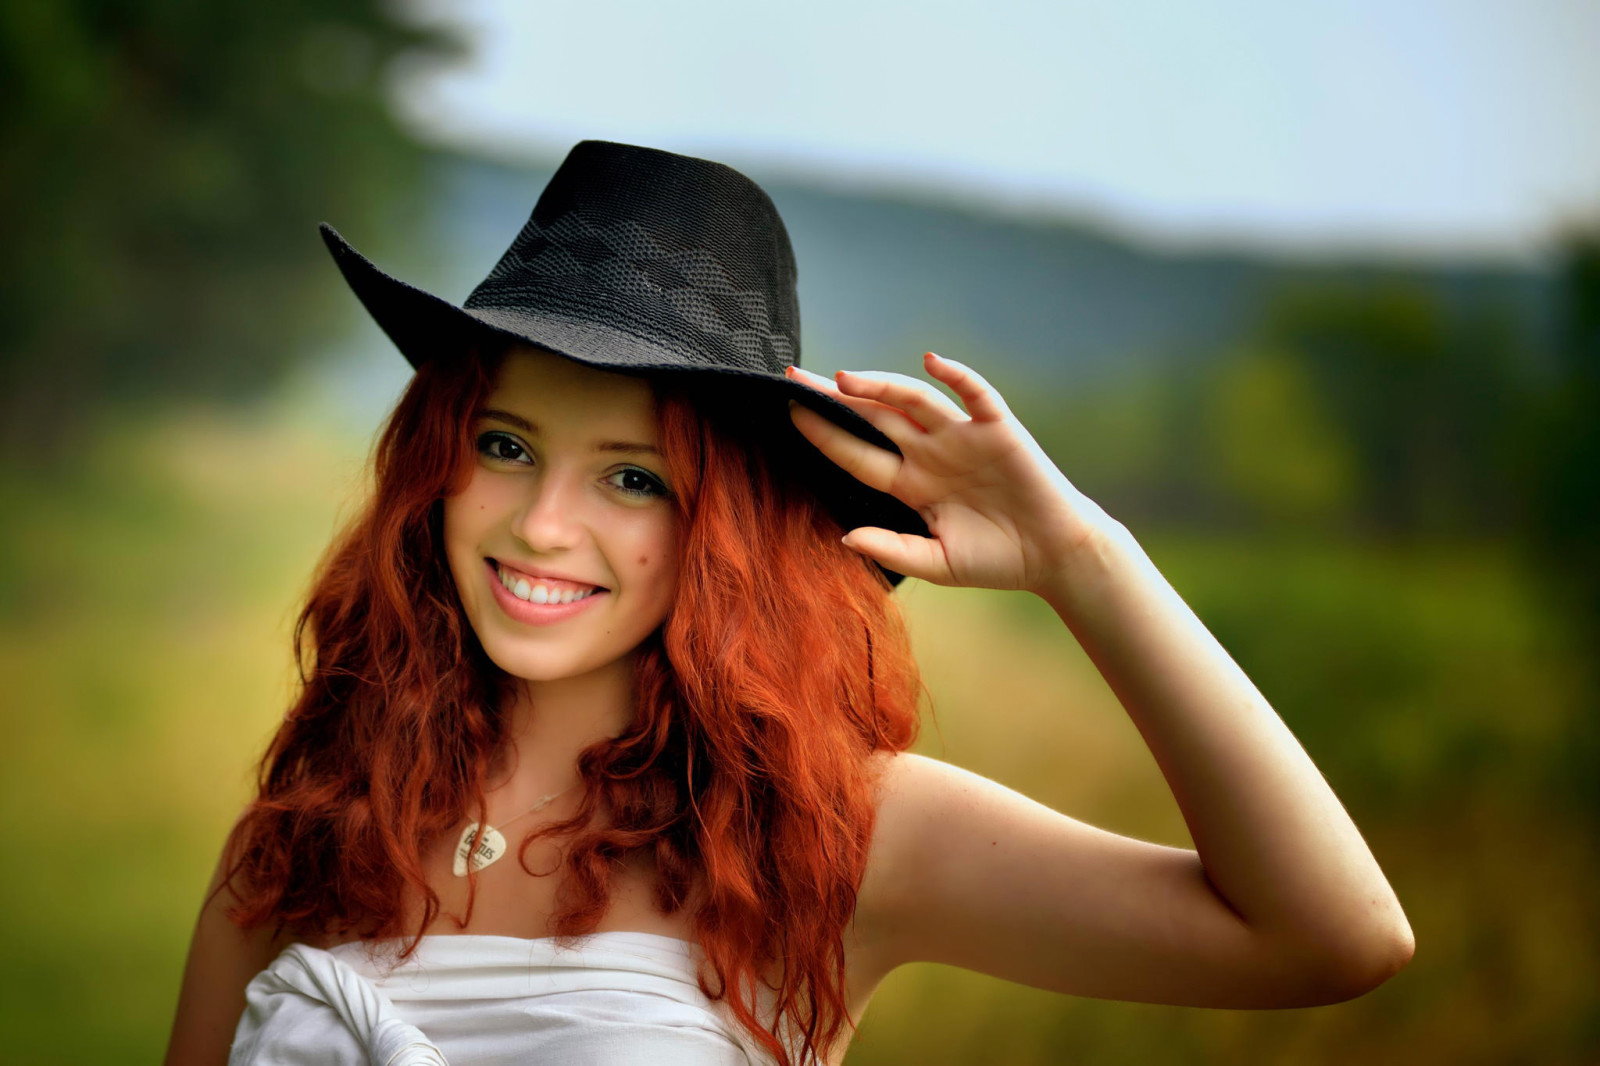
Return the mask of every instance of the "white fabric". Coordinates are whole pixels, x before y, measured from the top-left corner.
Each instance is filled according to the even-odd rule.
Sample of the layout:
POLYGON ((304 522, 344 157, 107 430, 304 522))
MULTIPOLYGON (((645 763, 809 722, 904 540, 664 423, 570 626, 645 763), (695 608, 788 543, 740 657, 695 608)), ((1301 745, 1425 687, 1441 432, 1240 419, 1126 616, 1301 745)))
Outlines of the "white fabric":
POLYGON ((599 1066, 646 1063, 656 1066, 765 1066, 772 1061, 728 1012, 701 993, 696 978, 697 951, 685 940, 639 932, 602 932, 563 950, 552 940, 483 935, 424 936, 411 959, 399 965, 356 942, 325 950, 294 943, 250 982, 228 1066, 533 1066, 548 1063, 599 1066))

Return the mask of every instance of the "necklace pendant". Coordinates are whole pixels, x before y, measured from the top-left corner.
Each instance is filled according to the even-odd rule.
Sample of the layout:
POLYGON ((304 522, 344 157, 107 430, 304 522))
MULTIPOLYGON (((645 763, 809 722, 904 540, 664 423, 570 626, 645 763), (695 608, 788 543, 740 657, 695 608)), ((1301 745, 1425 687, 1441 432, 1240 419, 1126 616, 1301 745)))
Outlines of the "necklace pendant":
POLYGON ((481 870, 501 858, 507 850, 507 844, 501 833, 493 827, 485 827, 474 848, 473 838, 479 827, 477 822, 468 825, 461 835, 455 850, 452 871, 455 877, 467 877, 469 859, 473 870, 481 870))

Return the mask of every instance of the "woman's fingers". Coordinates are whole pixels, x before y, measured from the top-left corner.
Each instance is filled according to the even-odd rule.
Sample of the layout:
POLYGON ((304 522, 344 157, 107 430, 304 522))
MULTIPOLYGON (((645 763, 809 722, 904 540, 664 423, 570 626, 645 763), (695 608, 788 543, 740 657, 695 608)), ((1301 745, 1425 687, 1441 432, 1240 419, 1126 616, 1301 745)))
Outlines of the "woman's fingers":
POLYGON ((792 419, 797 429, 829 459, 861 482, 881 492, 889 492, 903 461, 902 457, 866 441, 792 399, 789 404, 792 419))
POLYGON ((948 398, 927 382, 892 372, 864 371, 842 371, 838 376, 839 387, 848 395, 871 400, 903 410, 925 430, 933 432, 952 422, 967 421, 967 415, 948 398))
POLYGON ((979 421, 1000 421, 1010 416, 1009 408, 999 394, 981 375, 959 362, 929 352, 924 355, 924 365, 932 376, 951 387, 962 400, 972 418, 979 421))
POLYGON ((904 412, 884 403, 844 393, 834 382, 824 377, 796 367, 789 367, 788 376, 837 399, 859 414, 898 445, 902 445, 913 435, 923 432, 925 428, 904 412))
POLYGON ((941 543, 937 539, 901 533, 878 527, 859 527, 847 532, 844 541, 846 546, 893 570, 906 576, 943 585, 955 583, 941 543))
POLYGON ((964 403, 965 412, 929 383, 901 374, 877 371, 840 371, 835 381, 798 367, 788 367, 788 374, 850 405, 864 415, 880 410, 895 410, 904 414, 926 431, 932 432, 949 423, 964 421, 970 417, 981 420, 1001 420, 1011 413, 997 391, 978 373, 960 362, 927 351, 924 356, 924 368, 931 376, 949 386, 964 403))
POLYGON ((790 365, 784 369, 787 376, 801 380, 805 384, 839 398, 842 398, 832 379, 794 365, 790 365))

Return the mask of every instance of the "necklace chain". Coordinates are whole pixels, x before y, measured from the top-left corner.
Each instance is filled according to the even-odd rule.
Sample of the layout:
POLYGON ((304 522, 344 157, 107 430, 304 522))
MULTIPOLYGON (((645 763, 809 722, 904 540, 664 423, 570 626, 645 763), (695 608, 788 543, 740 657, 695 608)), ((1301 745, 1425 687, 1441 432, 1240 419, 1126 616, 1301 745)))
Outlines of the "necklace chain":
POLYGON ((524 817, 541 809, 572 790, 575 786, 569 786, 565 789, 542 797, 531 806, 518 814, 496 825, 485 827, 495 829, 500 829, 524 817))

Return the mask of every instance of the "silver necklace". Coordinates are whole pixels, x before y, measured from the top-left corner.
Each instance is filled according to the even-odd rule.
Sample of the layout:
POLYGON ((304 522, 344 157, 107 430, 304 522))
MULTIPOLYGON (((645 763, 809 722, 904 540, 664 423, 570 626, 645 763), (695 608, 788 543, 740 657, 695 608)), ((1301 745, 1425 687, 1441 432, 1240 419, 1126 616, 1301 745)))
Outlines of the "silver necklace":
MULTIPOLYGON (((480 870, 500 859, 507 851, 507 842, 497 827, 485 825, 482 833, 478 834, 479 822, 471 822, 462 832, 455 850, 452 868, 455 877, 467 877, 469 857, 472 870, 480 870)), ((502 828, 547 806, 556 799, 570 791, 577 786, 570 786, 558 792, 543 796, 527 809, 500 824, 502 828)))

